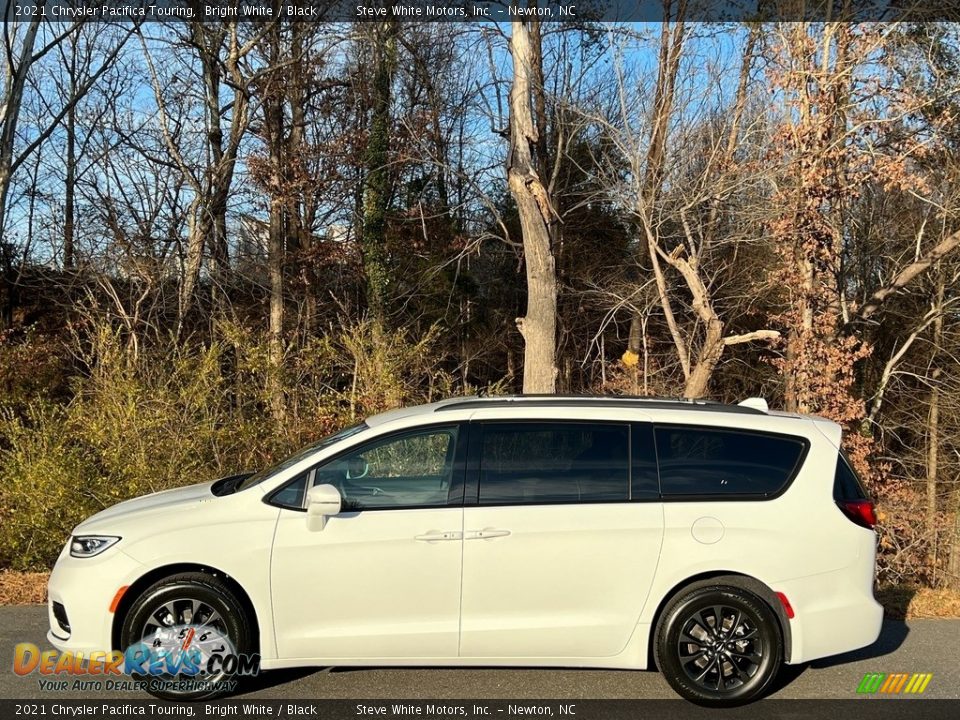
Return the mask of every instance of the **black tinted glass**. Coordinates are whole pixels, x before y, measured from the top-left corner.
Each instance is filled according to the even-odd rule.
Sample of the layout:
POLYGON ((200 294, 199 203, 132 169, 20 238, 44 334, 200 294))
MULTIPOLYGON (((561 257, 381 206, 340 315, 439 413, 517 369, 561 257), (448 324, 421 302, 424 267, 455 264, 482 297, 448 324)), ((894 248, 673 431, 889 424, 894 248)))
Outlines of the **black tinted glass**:
POLYGON ((769 496, 779 493, 790 480, 804 452, 805 443, 796 438, 740 431, 683 427, 657 427, 655 431, 661 486, 663 496, 734 495, 769 496))
POLYGON ((507 504, 622 501, 629 499, 629 428, 625 425, 597 425, 573 423, 483 424, 479 498, 481 504, 507 504))
POLYGON ((865 500, 868 496, 859 478, 850 465, 844 454, 840 453, 837 460, 834 487, 834 499, 838 501, 865 500))
POLYGON ((284 486, 273 494, 270 498, 271 504, 293 509, 302 509, 304 505, 304 497, 307 479, 309 472, 303 472, 295 480, 284 486))

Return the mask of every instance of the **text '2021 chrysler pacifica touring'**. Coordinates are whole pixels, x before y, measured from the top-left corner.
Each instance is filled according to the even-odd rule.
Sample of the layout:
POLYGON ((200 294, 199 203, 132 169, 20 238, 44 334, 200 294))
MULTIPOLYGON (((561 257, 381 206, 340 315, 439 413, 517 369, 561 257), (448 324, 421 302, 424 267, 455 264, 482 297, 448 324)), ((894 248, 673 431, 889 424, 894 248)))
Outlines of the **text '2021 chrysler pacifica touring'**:
MULTIPOLYGON (((761 399, 737 405, 643 399, 522 396, 456 399, 384 413, 322 440, 263 472, 156 493, 107 508, 77 526, 58 560, 49 582, 50 642, 60 650, 86 653, 142 644, 168 653, 213 653, 228 645, 239 655, 258 653, 263 670, 302 666, 519 666, 645 669, 653 662, 680 696, 708 705, 737 704, 763 695, 783 664, 800 663, 870 645, 879 635, 883 610, 873 598, 875 547, 873 506, 840 450, 841 427, 825 419, 770 411, 761 399)), ((172 699, 204 699, 222 691, 223 683, 186 683, 172 670, 155 694, 172 699)), ((218 682, 237 674, 236 662, 202 676, 218 682)))

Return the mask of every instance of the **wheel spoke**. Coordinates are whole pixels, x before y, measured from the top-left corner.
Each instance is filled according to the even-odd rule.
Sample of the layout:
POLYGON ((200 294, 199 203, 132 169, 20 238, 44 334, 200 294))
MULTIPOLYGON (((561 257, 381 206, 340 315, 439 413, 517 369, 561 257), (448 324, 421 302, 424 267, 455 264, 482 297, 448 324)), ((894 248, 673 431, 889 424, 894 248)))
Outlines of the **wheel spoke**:
POLYGON ((726 679, 724 669, 724 663, 722 658, 718 657, 718 671, 717 690, 726 690, 726 679))
POLYGON ((702 669, 701 673, 693 679, 697 682, 702 682, 706 676, 716 665, 719 659, 715 657, 702 669))
POLYGON ((715 628, 717 635, 722 634, 723 630, 723 610, 721 606, 713 606, 712 609, 714 613, 715 621, 715 628))
POLYGON ((164 603, 153 612, 151 617, 156 620, 158 625, 161 627, 167 627, 172 626, 175 622, 174 610, 171 603, 164 603))
POLYGON ((190 615, 188 620, 185 616, 185 624, 195 624, 197 621, 198 612, 201 606, 200 602, 194 599, 190 599, 190 615))
POLYGON ((762 659, 761 655, 755 652, 747 653, 740 652, 735 650, 730 651, 731 656, 744 659, 755 665, 759 665, 762 659))
MULTIPOLYGON (((709 622, 710 615, 707 614, 708 608, 700 611, 698 621, 707 634, 715 637, 717 634, 716 627, 709 622)), ((714 618, 714 624, 716 621, 714 618)))
POLYGON ((736 630, 740 627, 743 617, 742 611, 738 609, 735 609, 735 617, 731 625, 729 631, 725 634, 728 636, 734 636, 736 630))
POLYGON ((203 621, 203 627, 212 627, 225 632, 225 626, 222 617, 215 610, 211 609, 210 615, 205 617, 203 621))
POLYGON ((742 681, 748 678, 748 677, 735 661, 731 657, 730 663, 733 673, 736 677, 742 681))
MULTIPOLYGON (((681 658, 681 662, 685 664, 695 664, 699 660, 707 656, 709 651, 705 649, 701 649, 693 653, 685 656, 681 658)), ((699 666, 695 666, 699 669, 699 666)))

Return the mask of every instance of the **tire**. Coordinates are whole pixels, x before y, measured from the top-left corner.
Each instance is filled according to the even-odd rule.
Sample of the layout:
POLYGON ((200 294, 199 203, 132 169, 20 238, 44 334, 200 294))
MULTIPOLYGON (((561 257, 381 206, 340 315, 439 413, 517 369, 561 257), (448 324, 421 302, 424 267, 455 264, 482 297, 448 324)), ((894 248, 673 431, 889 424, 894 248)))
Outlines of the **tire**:
POLYGON ((733 586, 709 585, 684 592, 666 606, 656 629, 655 657, 657 665, 672 688, 682 697, 697 704, 713 707, 735 706, 747 703, 762 696, 779 672, 783 654, 781 630, 776 616, 767 604, 751 593, 733 586))
MULTIPOLYGON (((121 630, 121 647, 123 651, 141 641, 150 646, 166 626, 195 628, 190 634, 191 641, 195 636, 194 652, 199 653, 207 634, 214 636, 210 650, 215 653, 223 645, 227 652, 250 653, 254 645, 254 632, 244 607, 230 588, 216 576, 198 572, 188 572, 165 578, 150 586, 135 600, 124 618, 121 630)), ((240 679, 233 674, 222 671, 214 675, 200 674, 155 675, 135 674, 134 679, 141 682, 148 693, 161 699, 177 701, 207 700, 224 695, 227 691, 223 685, 240 679)))

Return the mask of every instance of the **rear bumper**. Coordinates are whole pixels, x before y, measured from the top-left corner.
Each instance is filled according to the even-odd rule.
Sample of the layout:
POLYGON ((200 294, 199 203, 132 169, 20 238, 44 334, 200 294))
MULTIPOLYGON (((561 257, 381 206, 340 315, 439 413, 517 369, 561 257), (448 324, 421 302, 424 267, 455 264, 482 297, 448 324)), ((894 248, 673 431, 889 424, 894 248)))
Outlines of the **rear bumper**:
POLYGON ((791 621, 792 646, 788 662, 794 664, 848 652, 871 645, 879 638, 883 617, 883 609, 873 596, 874 563, 872 546, 868 558, 862 556, 857 565, 839 570, 778 583, 775 589, 785 593, 795 611, 795 617, 791 621))

